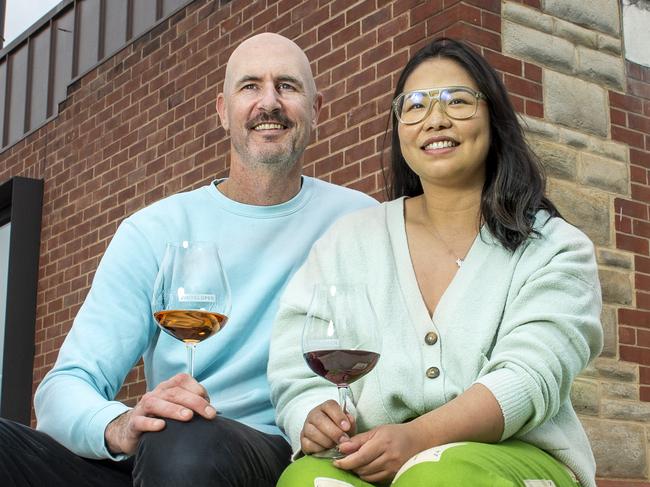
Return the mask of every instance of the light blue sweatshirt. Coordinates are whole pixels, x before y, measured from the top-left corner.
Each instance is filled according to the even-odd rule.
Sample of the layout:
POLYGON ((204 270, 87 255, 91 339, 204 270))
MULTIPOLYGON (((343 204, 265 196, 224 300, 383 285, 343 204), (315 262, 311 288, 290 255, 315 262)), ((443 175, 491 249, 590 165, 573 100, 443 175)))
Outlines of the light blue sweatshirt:
POLYGON ((114 399, 127 375, 142 356, 148 390, 177 373, 186 371, 186 353, 183 344, 159 330, 151 314, 152 288, 167 241, 215 241, 218 245, 232 291, 232 311, 227 326, 215 336, 196 346, 195 376, 207 390, 212 403, 223 415, 270 434, 280 434, 275 422, 266 376, 270 333, 279 298, 289 278, 305 259, 313 242, 343 213, 378 204, 375 200, 362 193, 303 176, 301 191, 289 201, 275 206, 254 206, 234 202, 220 193, 214 184, 169 197, 137 212, 121 224, 100 263, 90 291, 61 349, 55 365, 38 387, 35 398, 37 427, 77 454, 89 458, 124 458, 112 456, 105 446, 104 433, 107 424, 129 408, 114 399))

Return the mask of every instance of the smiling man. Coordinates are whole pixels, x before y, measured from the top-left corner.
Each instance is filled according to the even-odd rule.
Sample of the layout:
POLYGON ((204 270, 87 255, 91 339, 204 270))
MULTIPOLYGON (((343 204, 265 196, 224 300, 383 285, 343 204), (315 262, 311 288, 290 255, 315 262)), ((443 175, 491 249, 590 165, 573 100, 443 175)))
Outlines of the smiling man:
POLYGON ((61 349, 57 362, 38 387, 34 402, 40 432, 0 419, 0 485, 97 486, 187 486, 258 487, 273 486, 289 461, 290 449, 275 423, 266 375, 271 325, 285 284, 305 258, 313 242, 342 214, 377 203, 364 194, 301 175, 303 153, 311 137, 322 104, 306 56, 295 43, 279 35, 267 33, 250 38, 235 49, 227 64, 223 92, 218 94, 216 107, 221 122, 230 135, 230 175, 196 190, 171 196, 133 214, 120 225, 100 264, 89 293, 61 349), (151 314, 152 289, 167 241, 216 241, 232 290, 232 312, 227 325, 218 335, 198 345, 195 379, 186 374, 183 344, 159 330, 151 314), (132 409, 114 399, 127 374, 142 356, 148 391, 132 409))

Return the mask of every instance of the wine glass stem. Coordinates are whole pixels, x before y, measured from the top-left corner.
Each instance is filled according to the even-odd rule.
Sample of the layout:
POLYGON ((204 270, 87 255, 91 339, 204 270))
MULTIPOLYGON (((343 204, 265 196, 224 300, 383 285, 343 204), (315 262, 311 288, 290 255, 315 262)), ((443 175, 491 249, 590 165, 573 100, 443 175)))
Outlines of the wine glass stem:
POLYGON ((194 378, 194 368, 195 348, 195 344, 193 343, 186 343, 187 356, 187 360, 188 372, 192 378, 193 376, 194 378))
POLYGON ((348 411, 347 402, 349 394, 349 387, 347 386, 338 386, 339 399, 339 403, 343 412, 344 412, 346 415, 348 411))

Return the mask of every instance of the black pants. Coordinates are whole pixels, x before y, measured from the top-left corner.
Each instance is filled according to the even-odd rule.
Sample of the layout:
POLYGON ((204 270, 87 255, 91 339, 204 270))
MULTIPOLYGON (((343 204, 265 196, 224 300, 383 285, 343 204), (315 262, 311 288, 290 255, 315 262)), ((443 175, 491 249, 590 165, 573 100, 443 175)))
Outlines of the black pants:
POLYGON ((290 460, 290 447, 282 437, 262 433, 235 421, 220 417, 210 421, 197 417, 186 423, 166 419, 167 425, 163 431, 143 434, 135 457, 122 462, 90 460, 75 455, 46 434, 7 420, 0 419, 0 487, 46 486, 51 487, 130 487, 201 486, 230 487, 274 487, 280 475, 290 460))

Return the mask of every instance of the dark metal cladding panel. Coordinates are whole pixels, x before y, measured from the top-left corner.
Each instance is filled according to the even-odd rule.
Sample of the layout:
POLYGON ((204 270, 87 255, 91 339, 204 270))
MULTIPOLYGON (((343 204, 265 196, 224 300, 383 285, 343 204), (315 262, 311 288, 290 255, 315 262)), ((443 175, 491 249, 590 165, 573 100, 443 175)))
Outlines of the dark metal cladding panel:
POLYGON ((32 80, 30 111, 30 130, 39 126, 47 117, 47 99, 48 89, 49 67, 50 31, 50 26, 42 29, 32 37, 32 80))
POLYGON ((5 106, 6 78, 7 71, 7 67, 6 56, 0 63, 0 130, 0 146, 4 146, 5 142, 3 139, 4 130, 5 126, 5 118, 9 116, 5 106))
POLYGON ((8 142, 11 143, 20 139, 24 135, 25 108, 27 89, 26 90, 28 58, 28 43, 24 42, 10 54, 11 70, 10 74, 11 92, 9 102, 9 113, 8 142))
POLYGON ((188 0, 163 0, 163 18, 169 15, 184 5, 190 3, 188 0))
POLYGON ((133 38, 136 38, 153 27, 156 22, 156 6, 157 4, 156 0, 134 0, 133 5, 133 38))
POLYGON ((59 17, 55 18, 54 23, 56 30, 56 40, 54 66, 55 66, 54 80, 53 101, 52 113, 58 113, 58 104, 67 98, 67 85, 71 82, 72 72, 73 38, 74 20, 74 8, 68 8, 66 12, 59 17))
POLYGON ((105 32, 105 56, 108 57, 124 47, 126 42, 127 10, 127 1, 122 1, 106 0, 106 7, 105 16, 106 21, 105 32))
POLYGON ((80 15, 78 22, 79 30, 78 43, 77 47, 78 51, 78 64, 77 75, 81 75, 96 65, 98 61, 99 34, 100 30, 99 26, 100 18, 100 0, 82 0, 78 2, 78 15, 80 15))

